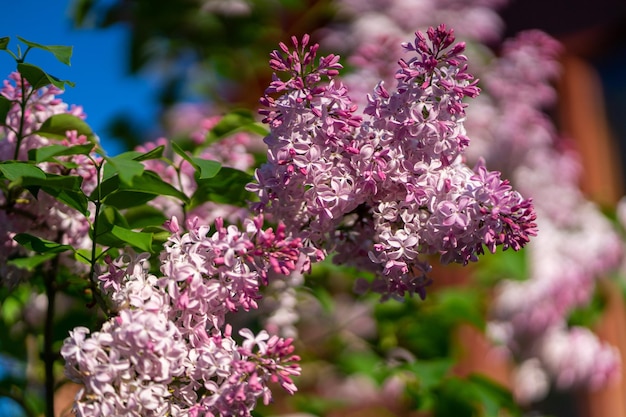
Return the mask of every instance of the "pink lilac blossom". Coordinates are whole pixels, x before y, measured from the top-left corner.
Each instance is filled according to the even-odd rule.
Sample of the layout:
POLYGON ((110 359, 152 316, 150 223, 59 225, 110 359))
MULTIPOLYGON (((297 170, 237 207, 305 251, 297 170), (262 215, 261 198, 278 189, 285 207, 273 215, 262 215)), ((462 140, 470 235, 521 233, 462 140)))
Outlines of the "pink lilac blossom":
MULTIPOLYGON (((486 160, 490 167, 503 172, 523 195, 531 196, 537 212, 539 234, 526 249, 530 275, 525 282, 505 281, 497 288, 489 326, 497 341, 504 342, 522 364, 535 359, 540 335, 557 328, 564 332, 563 325, 573 309, 588 304, 594 291, 596 278, 614 269, 623 257, 623 246, 615 229, 595 205, 585 199, 578 187, 578 179, 581 174, 577 155, 559 135, 556 126, 543 111, 554 105, 556 94, 552 86, 560 70, 557 57, 561 49, 559 43, 542 32, 531 30, 503 42, 497 56, 484 43, 497 41, 502 24, 494 10, 499 4, 484 2, 469 2, 467 7, 487 8, 483 16, 492 16, 491 23, 461 24, 465 28, 472 27, 472 32, 465 32, 462 37, 467 40, 472 68, 480 78, 481 93, 466 110, 467 114, 464 124, 473 144, 463 153, 468 161, 486 160)), ((343 79, 356 103, 367 104, 367 91, 372 80, 382 79, 390 84, 394 72, 390 66, 396 53, 393 44, 399 33, 407 31, 405 17, 416 13, 408 28, 425 27, 422 20, 446 15, 447 23, 467 18, 467 9, 451 8, 448 2, 417 1, 397 19, 383 12, 385 8, 403 1, 384 0, 369 2, 354 0, 339 0, 338 4, 344 6, 347 23, 324 32, 326 46, 338 39, 345 40, 352 53, 349 59, 355 70, 343 79)), ((555 379, 558 373, 554 367, 547 369, 541 360, 533 362, 546 375, 555 379)), ((610 363, 614 369, 619 367, 619 356, 609 353, 610 363)), ((532 400, 540 399, 546 390, 525 390, 538 394, 532 400)), ((360 240, 352 249, 355 253, 367 244, 360 240)), ((594 371, 589 369, 588 382, 592 380, 594 371)), ((605 343, 603 349, 612 352, 605 343)))
POLYGON ((302 237, 314 256, 321 259, 328 251, 336 250, 340 261, 360 265, 376 272, 379 277, 368 287, 386 297, 403 297, 406 293, 424 296, 430 267, 423 255, 439 254, 443 263, 475 261, 485 248, 494 252, 497 245, 518 250, 535 234, 534 214, 530 201, 524 199, 496 172, 489 172, 481 162, 472 170, 462 163, 462 154, 469 143, 463 125, 465 118, 465 97, 475 97, 480 92, 467 68, 463 42, 455 44, 453 32, 442 25, 425 33, 415 32, 415 42, 402 45, 414 57, 400 60, 396 74, 397 86, 391 92, 380 82, 369 97, 363 117, 355 114, 357 107, 349 97, 347 88, 335 77, 341 67, 338 56, 330 55, 315 61, 318 44, 309 47, 307 35, 300 41, 293 37, 294 52, 283 44, 271 54, 270 66, 276 71, 288 73, 286 82, 275 75, 261 102, 267 107, 260 111, 271 130, 266 138, 268 161, 255 172, 256 183, 249 184, 248 189, 257 193, 260 201, 255 208, 278 219, 289 219, 288 232, 302 237))
MULTIPOLYGON (((35 196, 23 191, 18 196, 8 195, 3 190, 0 194, 0 235, 3 243, 0 252, 0 279, 9 285, 15 285, 23 276, 25 271, 6 265, 9 258, 23 253, 18 244, 12 239, 15 234, 27 232, 46 239, 80 248, 90 245, 88 234, 89 222, 83 215, 56 200, 42 191, 35 196)), ((28 151, 49 145, 56 144, 68 146, 81 145, 89 143, 85 136, 76 134, 76 131, 69 131, 64 140, 52 140, 35 133, 50 116, 67 113, 82 118, 86 117, 81 107, 69 106, 57 97, 63 91, 51 85, 34 91, 26 80, 22 79, 19 73, 13 73, 4 83, 0 94, 13 102, 3 126, 0 129, 0 160, 14 160, 19 131, 23 137, 17 154, 20 161, 28 160, 28 151), (23 97, 28 97, 23 115, 19 103, 23 97)), ((69 169, 59 164, 50 162, 40 163, 39 166, 45 173, 81 176, 83 190, 87 195, 96 187, 96 169, 92 160, 84 154, 58 158, 67 162, 72 162, 77 167, 69 169)))
POLYGON ((239 344, 232 336, 232 329, 225 318, 228 312, 255 308, 259 296, 259 287, 267 284, 268 270, 287 275, 296 269, 300 253, 301 241, 285 236, 282 224, 275 230, 262 228, 262 216, 245 221, 241 230, 233 225, 225 227, 221 219, 216 220, 214 233, 210 234, 210 227, 191 222, 188 226, 189 231, 183 234, 175 217, 168 224, 171 235, 161 255, 160 276, 150 274, 146 255, 126 255, 116 260, 107 259, 107 267, 99 275, 102 290, 116 315, 104 324, 100 331, 90 334, 86 328, 75 328, 64 343, 61 353, 65 360, 67 376, 84 387, 77 397, 74 409, 78 416, 122 415, 133 416, 249 416, 259 399, 267 403, 273 398, 267 383, 277 383, 290 393, 297 391, 292 377, 299 375, 300 371, 292 340, 269 335, 265 330, 256 334, 245 328, 238 331, 243 340, 239 344))

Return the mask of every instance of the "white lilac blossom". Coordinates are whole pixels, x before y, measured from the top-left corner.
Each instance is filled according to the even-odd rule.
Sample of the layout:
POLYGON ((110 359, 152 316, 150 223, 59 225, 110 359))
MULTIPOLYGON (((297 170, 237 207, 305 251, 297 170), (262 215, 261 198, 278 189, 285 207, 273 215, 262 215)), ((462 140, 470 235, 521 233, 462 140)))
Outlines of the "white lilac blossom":
POLYGON ((469 142, 464 130, 465 108, 464 97, 477 97, 479 90, 467 68, 463 42, 455 44, 453 32, 442 25, 425 33, 415 32, 415 42, 402 45, 413 57, 407 60, 401 59, 395 77, 398 83, 391 92, 380 82, 370 96, 363 117, 355 115, 357 107, 350 99, 347 88, 335 77, 341 67, 338 56, 330 55, 315 61, 318 44, 309 47, 307 35, 300 41, 293 37, 294 51, 281 43, 281 50, 271 53, 270 65, 275 71, 286 73, 287 81, 275 76, 261 102, 267 107, 260 111, 271 128, 266 138, 268 161, 255 172, 256 182, 247 187, 261 199, 255 209, 286 221, 288 232, 300 237, 318 259, 334 249, 337 253, 336 261, 355 265, 377 272, 377 278, 367 286, 385 297, 397 297, 417 293, 424 298, 430 267, 424 256, 440 255, 442 263, 475 261, 484 250, 495 251, 497 246, 519 250, 535 232, 535 215, 529 200, 525 200, 496 172, 489 172, 481 162, 473 170, 462 163, 462 155, 469 142))
MULTIPOLYGON (((59 202, 47 193, 41 192, 33 195, 23 190, 17 196, 14 189, 11 196, 0 190, 0 238, 1 242, 0 257, 0 281, 8 285, 15 285, 27 271, 8 266, 7 261, 10 257, 24 255, 23 250, 13 239, 14 234, 26 232, 42 238, 73 246, 77 248, 86 247, 90 245, 88 220, 72 208, 59 202)), ((61 114, 69 114, 82 118, 86 117, 81 107, 69 106, 58 97, 63 91, 52 85, 35 90, 17 72, 11 74, 0 90, 0 94, 13 103, 5 120, 0 125, 0 160, 12 160, 17 156, 17 160, 26 161, 30 150, 53 144, 68 146, 89 144, 88 138, 73 131, 68 131, 64 140, 51 140, 35 133, 50 116, 61 114), (23 112, 20 103, 23 97, 27 98, 23 112), (20 148, 16 151, 19 135, 23 138, 19 144, 20 148)), ((41 163, 37 165, 46 173, 60 175, 74 175, 82 178, 82 188, 85 193, 89 193, 96 187, 96 169, 93 161, 85 155, 73 155, 59 158, 65 162, 72 162, 75 168, 67 168, 60 164, 49 162, 41 163)))
POLYGON ((291 377, 301 373, 291 340, 269 335, 265 330, 255 334, 247 329, 240 329, 241 343, 235 340, 226 318, 228 312, 253 309, 260 297, 259 286, 267 284, 268 271, 286 275, 295 270, 300 256, 301 240, 287 237, 281 224, 275 229, 262 229, 262 216, 245 221, 241 230, 233 225, 225 227, 221 219, 216 220, 214 233, 210 234, 210 227, 191 222, 187 233, 182 233, 175 217, 168 223, 171 235, 160 258, 160 276, 150 274, 146 256, 125 255, 119 259, 107 261, 108 267, 98 275, 102 290, 116 315, 107 321, 99 331, 90 334, 87 328, 75 328, 64 342, 61 353, 66 362, 66 376, 84 386, 77 396, 74 409, 78 416, 122 415, 127 416, 248 416, 260 398, 267 404, 273 397, 267 383, 276 382, 291 394, 297 390, 291 377))

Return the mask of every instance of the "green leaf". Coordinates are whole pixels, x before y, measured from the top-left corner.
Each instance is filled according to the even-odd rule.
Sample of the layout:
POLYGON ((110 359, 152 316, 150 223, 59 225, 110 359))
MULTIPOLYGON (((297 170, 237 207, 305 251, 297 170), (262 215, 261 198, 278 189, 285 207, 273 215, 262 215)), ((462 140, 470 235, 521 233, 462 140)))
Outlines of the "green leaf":
POLYGON ((146 205, 141 205, 143 206, 132 207, 126 210, 124 214, 130 229, 140 229, 151 226, 162 226, 167 219, 162 210, 146 205))
POLYGON ((132 246, 140 250, 145 251, 152 252, 152 233, 138 232, 130 229, 129 226, 120 211, 112 207, 105 207, 98 219, 95 241, 100 244, 113 247, 120 247, 132 246))
POLYGON ((48 253, 44 254, 40 254, 22 258, 16 258, 8 261, 7 264, 16 266, 17 267, 25 269, 29 271, 33 271, 37 266, 57 256, 56 253, 48 253))
POLYGON ((82 145, 69 146, 59 145, 51 145, 39 148, 31 149, 28 151, 29 159, 37 163, 48 161, 55 161, 56 157, 74 155, 88 155, 93 149, 93 144, 84 144, 82 145))
POLYGON ((117 173, 122 183, 128 184, 132 184, 135 178, 139 176, 144 172, 145 168, 142 163, 131 158, 129 160, 129 155, 121 154, 114 157, 105 157, 106 161, 113 166, 114 169, 117 173))
POLYGON ((81 213, 83 216, 88 217, 89 215, 88 204, 88 200, 84 193, 81 191, 78 192, 51 187, 42 187, 41 189, 50 195, 54 197, 59 201, 81 213))
POLYGON ((21 183, 23 187, 31 189, 32 188, 54 188, 74 192, 82 192, 81 187, 83 178, 79 176, 46 174, 44 178, 31 176, 23 177, 21 183))
POLYGON ((26 162, 16 161, 9 161, 0 163, 0 171, 5 178, 11 181, 15 181, 19 179, 19 178, 28 177, 43 179, 46 179, 46 174, 38 167, 32 164, 26 162))
POLYGON ((136 161, 141 161, 154 159, 158 159, 162 157, 165 147, 163 144, 147 152, 143 153, 136 151, 129 151, 122 154, 125 158, 127 157, 136 161))
POLYGON ((32 250, 39 253, 59 253, 64 252, 69 250, 73 250, 72 246, 60 244, 55 242, 44 239, 25 233, 18 233, 13 239, 27 249, 32 250))
POLYGON ((10 110, 12 105, 12 101, 1 95, 0 96, 0 126, 5 126, 6 124, 6 120, 8 113, 10 110))
POLYGON ((527 279, 529 275, 526 253, 524 249, 518 251, 508 250, 504 251, 499 248, 497 252, 493 254, 488 252, 481 256, 480 261, 480 268, 475 268, 474 276, 480 283, 488 286, 492 286, 502 279, 517 280, 521 281, 527 279))
POLYGON ((102 185, 102 200, 105 204, 113 206, 119 209, 129 208, 143 204, 159 196, 165 195, 174 197, 184 202, 188 202, 189 198, 183 193, 162 179, 155 173, 151 171, 144 171, 141 175, 134 177, 131 184, 121 182, 117 176, 106 180, 102 185))
POLYGON ((267 129, 262 125, 257 123, 252 113, 248 110, 236 110, 223 116, 217 124, 207 133, 206 138, 205 145, 210 144, 241 131, 246 131, 264 136, 268 134, 267 129))
POLYGON ((36 177, 23 177, 20 184, 25 188, 30 191, 32 195, 36 197, 39 191, 42 190, 67 205, 77 210, 84 215, 88 216, 88 201, 81 188, 83 178, 79 176, 46 174, 44 178, 36 177))
POLYGON ((66 113, 54 115, 45 120, 39 129, 33 133, 47 138, 61 140, 66 139, 68 131, 76 131, 78 135, 85 135, 93 144, 95 136, 90 126, 82 119, 74 115, 66 113))
POLYGON ((32 48, 36 48, 50 52, 54 55, 57 60, 64 64, 69 66, 71 65, 70 61, 72 54, 73 46, 53 45, 44 45, 29 41, 26 40, 18 36, 18 39, 23 43, 32 48))
POLYGON ((129 245, 144 251, 148 252, 152 252, 152 233, 138 232, 115 225, 113 225, 110 234, 123 241, 129 245))
POLYGON ((197 180, 198 188, 192 197, 191 207, 195 207, 209 201, 225 204, 229 204, 242 207, 247 205, 247 201, 252 199, 253 195, 244 188, 252 180, 252 176, 242 171, 233 168, 223 167, 213 178, 202 180, 197 180))
POLYGON ((196 168, 197 179, 207 179, 215 177, 220 170, 222 166, 218 161, 208 160, 196 157, 192 157, 192 160, 196 168))
POLYGON ((19 72, 31 85, 35 90, 51 84, 61 89, 64 89, 66 84, 72 87, 76 86, 73 82, 60 79, 44 72, 42 69, 34 65, 26 63, 18 63, 17 68, 19 72))
POLYGON ((0 50, 6 50, 10 41, 10 37, 4 37, 0 38, 0 50))
POLYGON ((194 166, 196 179, 206 179, 214 177, 218 173, 221 168, 221 164, 216 161, 208 160, 197 157, 191 156, 175 142, 172 142, 172 147, 175 152, 191 165, 194 166))

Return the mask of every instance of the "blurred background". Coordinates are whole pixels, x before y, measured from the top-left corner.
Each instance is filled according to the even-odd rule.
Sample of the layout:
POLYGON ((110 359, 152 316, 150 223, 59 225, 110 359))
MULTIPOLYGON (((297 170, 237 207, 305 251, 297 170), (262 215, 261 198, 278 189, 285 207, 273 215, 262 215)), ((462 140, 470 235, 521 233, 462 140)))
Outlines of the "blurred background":
MULTIPOLYGON (((72 67, 66 67, 37 50, 28 59, 57 77, 77 83, 62 95, 65 102, 83 106, 90 124, 111 156, 173 131, 181 103, 191 103, 205 116, 237 108, 254 110, 271 76, 267 64, 268 53, 290 36, 311 33, 327 52, 343 46, 347 55, 354 54, 358 38, 368 31, 368 27, 353 28, 353 16, 345 10, 365 10, 364 15, 387 10, 419 10, 432 15, 432 24, 446 23, 465 35, 483 23, 478 14, 458 14, 462 1, 446 0, 365 1, 351 0, 173 0, 165 2, 146 0, 80 0, 60 1, 28 0, 4 3, 0 18, 1 36, 11 36, 10 49, 14 50, 19 37, 42 44, 73 45, 72 67)), ((467 3, 477 10, 493 10, 498 17, 493 24, 494 35, 473 38, 497 55, 504 40, 528 29, 541 29, 563 44, 558 59, 561 71, 551 84, 558 97, 553 106, 540 108, 577 153, 582 172, 577 183, 587 199, 615 218, 615 208, 624 194, 626 141, 626 2, 615 0, 596 0, 592 6, 584 0, 473 0, 467 3)), ((333 409, 333 401, 299 405, 310 415, 393 415, 428 416, 427 412, 411 411, 409 407, 385 404, 385 393, 397 394, 397 380, 368 374, 364 369, 374 362, 375 354, 348 355, 349 349, 366 340, 376 346, 372 351, 380 356, 387 346, 404 360, 416 352, 405 351, 408 345, 425 349, 427 361, 457 355, 459 376, 478 371, 514 390, 509 359, 493 360, 492 346, 485 340, 485 317, 475 319, 479 324, 472 329, 457 325, 463 315, 483 313, 487 309, 482 301, 473 304, 461 299, 477 296, 466 281, 472 273, 438 271, 452 287, 462 283, 461 292, 445 292, 426 301, 434 304, 407 303, 400 307, 353 300, 349 284, 337 284, 333 278, 346 273, 329 269, 318 270, 312 292, 335 307, 326 311, 305 303, 302 311, 336 322, 342 337, 330 338, 315 320, 302 318, 300 332, 310 343, 309 357, 312 373, 323 379, 327 374, 315 365, 315 355, 339 363, 345 379, 341 384, 334 379, 329 387, 342 386, 342 395, 360 398, 358 391, 373 388, 360 379, 361 374, 380 379, 378 404, 333 409), (346 336, 339 324, 344 312, 375 317, 377 324, 364 320, 346 336), (431 320, 431 326, 411 324, 411 320, 431 320), (402 336, 410 340, 403 346, 402 336)), ((564 417, 626 417, 626 384, 619 378, 607 387, 592 390, 583 385, 559 391, 553 382, 549 394, 523 404, 524 415, 564 417)), ((602 338, 618 348, 623 362, 626 349, 626 321, 620 280, 600 281, 609 273, 599 267, 595 277, 601 282, 603 319, 588 325, 602 338)), ((465 407, 453 405, 435 407, 435 417, 490 415, 479 406, 465 407)), ((304 380, 305 399, 322 398, 332 390, 304 380)), ((454 385, 432 388, 440 400, 454 401, 454 385)), ((8 55, 0 57, 0 71, 5 78, 16 65, 8 55)), ((520 273, 519 258, 503 258, 507 273, 520 273)), ((0 415, 20 415, 10 403, 0 399, 0 415)), ((349 60, 345 73, 358 72, 358 65, 349 60)), ((431 377, 442 362, 428 362, 431 377)), ((487 264, 502 269, 497 260, 487 264)), ((294 413, 298 406, 289 406, 286 411, 294 413)), ((539 378, 531 386, 545 382, 539 378)))

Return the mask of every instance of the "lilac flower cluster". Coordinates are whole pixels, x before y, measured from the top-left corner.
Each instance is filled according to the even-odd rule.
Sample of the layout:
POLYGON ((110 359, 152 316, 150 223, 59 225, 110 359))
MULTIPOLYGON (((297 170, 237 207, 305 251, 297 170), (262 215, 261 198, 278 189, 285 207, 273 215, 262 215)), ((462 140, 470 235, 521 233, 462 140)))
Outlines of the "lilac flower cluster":
MULTIPOLYGON (((393 46, 417 26, 427 27, 433 18, 448 22, 467 21, 469 15, 477 16, 472 25, 458 24, 462 39, 467 40, 472 68, 480 78, 481 93, 466 110, 467 118, 464 124, 473 144, 464 151, 467 161, 485 160, 492 168, 502 171, 522 194, 532 197, 541 233, 526 247, 529 275, 526 281, 505 280, 497 287, 490 317, 489 333, 505 346, 520 363, 520 377, 514 390, 521 402, 540 400, 550 389, 550 380, 559 379, 561 361, 552 364, 541 348, 551 336, 567 334, 566 320, 572 310, 588 304, 594 292, 596 279, 614 269, 622 257, 624 249, 617 231, 595 205, 583 196, 578 186, 580 171, 578 157, 559 135, 553 122, 543 111, 554 105, 556 94, 552 85, 560 70, 557 57, 561 49, 559 43, 540 31, 527 31, 500 43, 498 56, 485 45, 495 45, 504 26, 496 11, 501 1, 471 1, 452 7, 456 1, 429 1, 382 0, 374 2, 354 0, 337 0, 351 19, 348 24, 327 35, 325 45, 337 45, 335 39, 347 39, 352 53, 349 59, 356 69, 344 79, 358 103, 367 103, 365 92, 371 80, 380 79, 392 82, 394 70, 389 57, 395 53, 393 46), (547 383, 522 385, 530 380, 527 375, 540 373, 547 383)), ((596 338, 596 342, 572 346, 571 355, 586 355, 583 350, 588 349, 608 360, 579 368, 576 387, 586 383, 597 387, 599 381, 607 382, 619 370, 619 357, 611 346, 600 342, 594 334, 588 332, 588 338, 596 338)), ((583 340, 572 336, 571 341, 583 340)))
MULTIPOLYGON (((89 222, 75 210, 59 202, 48 194, 41 192, 34 196, 22 189, 13 188, 9 190, 3 186, 0 190, 0 238, 1 242, 0 259, 0 281, 9 285, 15 285, 23 276, 25 271, 7 265, 7 260, 22 253, 23 249, 12 239, 15 234, 26 232, 36 235, 42 238, 72 245, 77 248, 86 247, 90 244, 88 234, 89 222)), ((54 144, 70 146, 87 144, 88 140, 84 135, 76 135, 76 131, 68 131, 65 140, 51 140, 36 133, 50 116, 67 113, 82 118, 86 117, 81 107, 69 106, 57 97, 63 91, 52 85, 35 90, 16 71, 5 81, 0 94, 13 102, 3 124, 0 128, 0 160, 13 160, 17 154, 17 160, 24 161, 28 160, 28 151, 54 144), (23 111, 19 103, 26 97, 26 103, 23 111), (17 151, 18 135, 22 138, 17 151)), ((38 165, 44 172, 52 174, 75 175, 83 178, 82 187, 86 194, 95 189, 96 179, 96 169, 92 160, 83 154, 58 158, 67 162, 71 162, 74 168, 68 168, 58 163, 45 162, 38 165)))
POLYGON ((494 252, 497 245, 518 250, 535 234, 535 215, 529 200, 525 200, 496 172, 490 172, 480 163, 472 170, 463 163, 462 154, 469 143, 463 124, 465 119, 465 97, 475 97, 480 92, 467 68, 463 42, 454 44, 454 33, 443 26, 416 33, 415 43, 403 43, 404 49, 414 55, 410 60, 400 60, 396 74, 397 86, 391 93, 381 81, 370 96, 362 117, 355 114, 357 107, 349 97, 347 88, 334 77, 341 67, 337 56, 331 55, 315 60, 318 45, 308 46, 309 38, 292 39, 295 51, 281 43, 281 51, 272 52, 270 64, 275 71, 288 74, 285 81, 275 75, 261 102, 267 107, 261 111, 271 130, 266 138, 268 162, 256 171, 256 182, 247 187, 261 198, 255 208, 279 219, 289 219, 287 231, 302 238, 313 256, 321 257, 333 250, 337 252, 336 261, 353 264, 376 272, 378 277, 369 287, 387 297, 402 297, 407 293, 425 295, 426 275, 430 268, 425 256, 439 254, 443 263, 475 261, 485 247, 494 252))
POLYGON ((108 259, 108 268, 99 275, 102 289, 116 315, 104 324, 100 330, 89 335, 86 328, 76 328, 64 343, 61 353, 66 362, 66 375, 84 386, 77 398, 75 410, 79 416, 122 415, 129 416, 248 416, 260 397, 266 404, 272 397, 267 383, 276 382, 291 394, 297 390, 291 378, 301 372, 291 339, 283 339, 263 331, 256 334, 247 329, 239 330, 244 342, 238 344, 232 336, 232 327, 226 323, 226 314, 237 309, 249 310, 256 307, 260 284, 267 284, 268 270, 287 275, 295 270, 300 255, 301 241, 286 236, 282 224, 275 230, 262 228, 262 216, 245 221, 241 230, 233 225, 225 227, 219 218, 211 235, 209 228, 190 221, 188 232, 183 234, 175 217, 168 224, 172 233, 161 255, 161 276, 150 275, 147 255, 132 257, 128 254, 116 260, 108 259))

